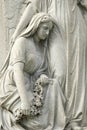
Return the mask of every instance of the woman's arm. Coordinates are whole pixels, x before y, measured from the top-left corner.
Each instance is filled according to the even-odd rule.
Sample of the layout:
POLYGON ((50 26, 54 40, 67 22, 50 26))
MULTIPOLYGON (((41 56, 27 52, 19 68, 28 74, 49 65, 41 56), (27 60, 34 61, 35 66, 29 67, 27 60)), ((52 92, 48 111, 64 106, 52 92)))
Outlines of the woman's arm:
POLYGON ((24 73, 23 71, 24 67, 24 63, 20 62, 19 62, 15 64, 14 65, 14 77, 17 88, 21 99, 21 109, 28 110, 29 108, 29 104, 27 94, 27 90, 26 92, 25 86, 24 73))

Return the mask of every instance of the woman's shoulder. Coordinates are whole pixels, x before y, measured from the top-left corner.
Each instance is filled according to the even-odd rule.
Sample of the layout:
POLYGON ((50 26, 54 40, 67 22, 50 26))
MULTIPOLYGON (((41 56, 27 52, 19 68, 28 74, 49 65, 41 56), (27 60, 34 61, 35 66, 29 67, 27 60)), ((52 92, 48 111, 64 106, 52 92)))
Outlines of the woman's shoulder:
POLYGON ((13 46, 13 49, 19 49, 19 47, 22 51, 23 50, 27 49, 27 47, 30 47, 33 42, 32 37, 27 38, 23 37, 18 37, 20 38, 17 38, 13 46))
POLYGON ((27 40, 27 38, 23 37, 18 37, 15 42, 15 44, 19 43, 20 44, 25 43, 27 40))
POLYGON ((25 52, 26 44, 26 38, 22 37, 18 37, 20 38, 17 38, 12 48, 11 53, 15 53, 19 51, 25 52))
POLYGON ((18 37, 20 38, 17 38, 13 46, 13 48, 25 48, 27 39, 23 37, 18 37))

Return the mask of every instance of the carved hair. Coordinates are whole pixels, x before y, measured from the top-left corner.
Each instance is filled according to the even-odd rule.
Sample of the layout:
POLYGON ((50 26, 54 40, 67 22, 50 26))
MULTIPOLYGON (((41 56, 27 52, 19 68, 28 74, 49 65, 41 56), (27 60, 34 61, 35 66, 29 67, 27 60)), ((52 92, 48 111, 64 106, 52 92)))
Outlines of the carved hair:
POLYGON ((29 24, 27 28, 28 29, 24 29, 26 30, 19 36, 28 37, 34 34, 37 30, 40 24, 46 22, 53 22, 51 23, 56 24, 55 20, 48 14, 44 13, 40 12, 42 13, 36 13, 38 14, 34 15, 29 24))

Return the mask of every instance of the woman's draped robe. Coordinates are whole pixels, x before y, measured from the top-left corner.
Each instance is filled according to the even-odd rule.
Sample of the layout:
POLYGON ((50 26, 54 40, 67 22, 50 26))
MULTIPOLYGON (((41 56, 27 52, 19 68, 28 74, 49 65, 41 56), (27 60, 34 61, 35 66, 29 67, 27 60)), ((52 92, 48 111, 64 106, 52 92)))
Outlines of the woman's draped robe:
MULTIPOLYGON (((58 39, 59 38, 52 38, 56 40, 51 41, 50 39, 50 46, 51 44, 50 50, 51 66, 53 70, 56 74, 58 76, 62 74, 64 75, 64 72, 66 72, 66 81, 66 85, 62 87, 64 94, 67 100, 66 103, 66 110, 67 122, 71 122, 69 123, 71 124, 75 123, 77 125, 81 125, 81 123, 83 123, 85 111, 86 103, 86 79, 86 74, 87 68, 86 70, 87 62, 86 58, 87 54, 87 26, 85 18, 81 9, 78 4, 81 4, 85 10, 85 15, 86 17, 87 1, 85 0, 79 0, 81 1, 73 0, 56 0, 52 1, 48 0, 47 2, 49 3, 48 6, 49 7, 47 11, 50 14, 55 18, 60 28, 59 27, 60 31, 62 26, 63 33, 61 34, 65 37, 63 45, 58 39), (55 44, 54 43, 53 45, 54 41, 56 41, 55 44), (66 50, 63 52, 64 48, 66 50), (63 58, 65 58, 65 62, 64 60, 63 58), (55 56, 55 60, 54 58, 55 56)), ((61 82, 62 80, 64 78, 61 78, 61 82)))
POLYGON ((51 45, 50 50, 50 54, 52 62, 51 63, 53 70, 59 76, 61 72, 62 69, 64 73, 65 72, 66 72, 66 84, 67 85, 63 86, 63 91, 65 96, 67 100, 66 103, 66 107, 65 109, 67 118, 67 122, 69 122, 73 125, 74 124, 79 125, 84 124, 84 118, 86 106, 86 94, 87 90, 86 85, 86 75, 87 67, 86 69, 87 63, 86 57, 87 55, 87 26, 86 21, 87 15, 86 17, 87 1, 85 0, 79 0, 81 1, 73 0, 56 0, 52 1, 49 1, 50 5, 47 11, 55 18, 60 28, 61 27, 62 27, 63 33, 62 33, 65 39, 63 44, 60 43, 58 39, 52 41, 56 41, 56 44, 52 44, 51 39, 50 42, 51 45), (85 13, 84 15, 79 5, 80 3, 85 9, 85 13), (65 49, 64 53, 63 53, 62 49, 65 49), (62 59, 65 58, 66 62, 62 59), (56 60, 54 60, 54 57, 56 57, 56 60), (68 72, 64 71, 65 68, 67 71, 68 72), (85 18, 84 16, 85 14, 85 18), (60 48, 61 46, 61 50, 60 48), (55 50, 55 54, 54 52, 55 50))
MULTIPOLYGON (((67 121, 71 123, 69 124, 81 125, 82 125, 84 119, 84 115, 86 103, 86 90, 87 92, 86 83, 86 70, 87 62, 86 58, 87 48, 87 26, 85 20, 81 11, 82 11, 79 7, 76 0, 69 0, 63 1, 61 0, 61 2, 59 2, 58 13, 59 13, 58 18, 59 22, 62 26, 64 30, 65 34, 66 53, 67 61, 67 71, 66 80, 65 95, 67 100, 66 103, 66 111, 67 121)), ((83 2, 85 7, 87 7, 87 3, 86 1, 79 1, 82 3, 83 2)))

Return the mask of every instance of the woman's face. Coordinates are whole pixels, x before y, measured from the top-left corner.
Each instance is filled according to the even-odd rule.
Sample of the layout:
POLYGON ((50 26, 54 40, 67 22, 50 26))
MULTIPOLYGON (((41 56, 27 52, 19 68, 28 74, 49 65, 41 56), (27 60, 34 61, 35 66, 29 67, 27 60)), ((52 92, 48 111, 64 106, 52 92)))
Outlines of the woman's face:
POLYGON ((50 21, 51 22, 41 23, 37 31, 37 35, 40 40, 45 40, 47 38, 49 34, 51 29, 52 29, 53 23, 50 21))

